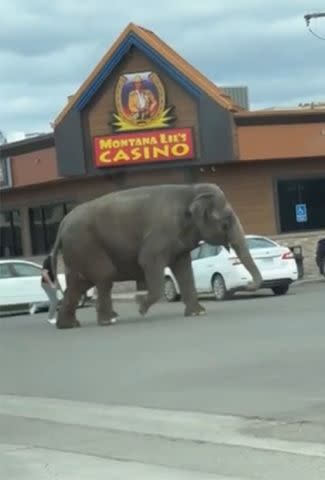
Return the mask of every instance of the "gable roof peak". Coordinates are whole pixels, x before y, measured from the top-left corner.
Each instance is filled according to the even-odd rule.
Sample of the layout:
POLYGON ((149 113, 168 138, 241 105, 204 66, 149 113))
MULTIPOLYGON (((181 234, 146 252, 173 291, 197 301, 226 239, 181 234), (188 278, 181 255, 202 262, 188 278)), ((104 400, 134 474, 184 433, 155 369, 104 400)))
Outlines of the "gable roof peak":
MULTIPOLYGON (((101 73, 106 69, 105 75, 109 75, 113 68, 107 68, 110 64, 110 62, 116 64, 112 60, 123 48, 124 44, 127 48, 128 37, 133 33, 138 38, 140 42, 148 47, 154 52, 156 56, 168 62, 172 69, 173 69, 185 78, 198 90, 202 91, 222 107, 229 111, 236 112, 243 109, 234 103, 228 95, 183 58, 174 50, 152 31, 148 29, 130 22, 117 38, 110 48, 90 74, 75 93, 71 95, 69 100, 63 109, 55 119, 54 126, 58 125, 68 112, 77 105, 80 99, 89 88, 98 89, 105 76, 101 73), (100 78, 100 82, 96 81, 100 78)), ((120 60, 122 57, 122 53, 120 53, 120 60)))

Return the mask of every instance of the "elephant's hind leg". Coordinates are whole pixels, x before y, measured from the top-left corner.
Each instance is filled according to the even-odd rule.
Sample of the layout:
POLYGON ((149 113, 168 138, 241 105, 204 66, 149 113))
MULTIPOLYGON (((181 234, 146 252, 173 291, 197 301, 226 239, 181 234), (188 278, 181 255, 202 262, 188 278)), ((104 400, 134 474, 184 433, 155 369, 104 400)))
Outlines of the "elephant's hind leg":
POLYGON ((97 314, 97 321, 98 325, 107 325, 114 323, 114 319, 116 319, 117 315, 112 309, 111 291, 116 270, 114 265, 111 259, 104 250, 97 246, 96 252, 94 252, 85 266, 85 276, 90 279, 92 283, 96 286, 97 292, 96 308, 97 314))
POLYGON ((112 305, 111 293, 112 287, 112 280, 103 280, 96 285, 98 297, 97 298, 96 308, 97 312, 97 323, 102 326, 107 325, 115 323, 118 316, 116 312, 114 312, 112 305))
POLYGON ((66 276, 67 287, 65 292, 61 307, 59 308, 56 326, 59 329, 66 329, 70 328, 79 327, 80 324, 76 317, 76 309, 82 294, 86 292, 91 285, 89 282, 83 279, 76 274, 68 273, 66 276))

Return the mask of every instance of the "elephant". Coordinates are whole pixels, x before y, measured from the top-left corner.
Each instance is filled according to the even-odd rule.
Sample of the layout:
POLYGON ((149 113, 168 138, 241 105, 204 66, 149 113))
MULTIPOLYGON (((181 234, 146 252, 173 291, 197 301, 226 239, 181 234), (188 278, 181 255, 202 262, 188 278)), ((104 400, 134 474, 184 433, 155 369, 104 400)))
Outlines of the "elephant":
POLYGON ((61 250, 66 270, 66 282, 67 286, 58 315, 56 326, 60 329, 81 326, 76 317, 76 308, 81 295, 94 285, 98 292, 96 308, 98 325, 109 325, 115 321, 117 315, 113 310, 111 292, 114 281, 131 281, 144 282, 147 287, 146 294, 137 293, 136 298, 140 315, 145 315, 151 306, 161 298, 163 290, 164 268, 169 265, 177 280, 185 309, 184 316, 205 314, 205 310, 198 300, 194 282, 190 253, 202 240, 214 245, 222 245, 229 250, 231 246, 252 277, 252 281, 248 289, 255 290, 261 287, 262 277, 250 254, 246 244, 244 231, 239 219, 221 188, 212 183, 199 183, 195 184, 168 184, 130 188, 106 194, 77 206, 64 217, 60 224, 54 245, 50 253, 53 271, 56 277, 58 255, 61 250))

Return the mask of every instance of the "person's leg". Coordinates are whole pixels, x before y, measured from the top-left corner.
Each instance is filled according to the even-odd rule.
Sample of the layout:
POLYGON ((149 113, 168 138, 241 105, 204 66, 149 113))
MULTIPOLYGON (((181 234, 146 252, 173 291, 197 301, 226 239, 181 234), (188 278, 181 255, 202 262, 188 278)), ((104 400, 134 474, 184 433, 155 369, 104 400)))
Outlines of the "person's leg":
POLYGON ((43 284, 43 288, 49 297, 50 303, 48 315, 48 319, 54 321, 55 319, 58 302, 57 293, 56 289, 47 284, 43 284))
POLYGON ((32 304, 29 310, 30 314, 30 315, 34 315, 35 314, 37 309, 35 304, 32 304))

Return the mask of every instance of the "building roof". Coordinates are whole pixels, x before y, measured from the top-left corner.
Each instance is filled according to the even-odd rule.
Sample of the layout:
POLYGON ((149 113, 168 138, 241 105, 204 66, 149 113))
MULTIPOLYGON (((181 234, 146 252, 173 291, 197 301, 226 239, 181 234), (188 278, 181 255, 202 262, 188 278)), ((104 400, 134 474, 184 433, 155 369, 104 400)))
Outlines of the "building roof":
POLYGON ((236 117, 242 117, 263 116, 286 115, 304 115, 309 114, 316 115, 320 113, 325 113, 325 107, 321 108, 316 108, 318 109, 310 108, 274 108, 259 110, 243 111, 235 113, 236 117))
POLYGON ((52 147, 54 146, 54 136, 52 132, 40 135, 23 139, 18 141, 10 142, 0 145, 0 157, 12 156, 30 152, 39 149, 39 150, 52 147))
POLYGON ((292 106, 284 105, 267 107, 259 110, 257 111, 269 111, 273 110, 280 111, 284 110, 291 111, 296 110, 300 111, 307 110, 305 111, 314 110, 325 110, 325 102, 303 102, 305 103, 300 103, 297 105, 292 106))
POLYGON ((180 78, 185 77, 187 81, 192 83, 194 88, 199 89, 204 92, 217 103, 227 110, 235 112, 242 108, 236 105, 226 93, 185 60, 155 34, 151 31, 137 25, 130 23, 118 37, 111 47, 94 69, 81 85, 74 95, 70 96, 66 105, 54 121, 54 126, 61 122, 66 115, 72 108, 76 107, 82 109, 89 100, 131 47, 132 45, 141 46, 143 51, 151 55, 151 58, 155 58, 163 67, 173 70, 174 76, 180 78))
POLYGON ((295 123, 324 122, 325 120, 325 108, 311 108, 305 107, 303 108, 287 108, 279 109, 275 108, 252 111, 247 111, 235 112, 234 117, 237 125, 259 125, 295 123))

